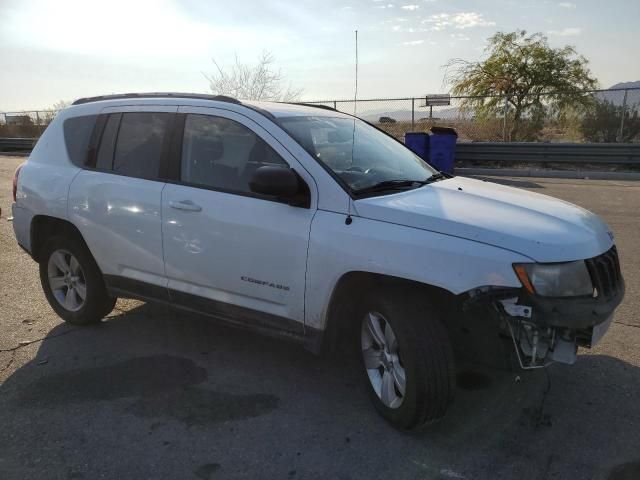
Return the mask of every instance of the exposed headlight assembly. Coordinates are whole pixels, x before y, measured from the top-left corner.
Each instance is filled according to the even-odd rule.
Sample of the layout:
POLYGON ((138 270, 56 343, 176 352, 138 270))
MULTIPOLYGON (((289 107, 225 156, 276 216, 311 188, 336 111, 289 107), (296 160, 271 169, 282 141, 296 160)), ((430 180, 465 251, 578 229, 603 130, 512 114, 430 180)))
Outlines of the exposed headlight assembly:
POLYGON ((527 291, 532 294, 549 297, 565 297, 593 295, 593 287, 588 270, 583 260, 571 262, 561 263, 538 264, 534 263, 520 264, 514 264, 514 269, 518 277, 527 291))

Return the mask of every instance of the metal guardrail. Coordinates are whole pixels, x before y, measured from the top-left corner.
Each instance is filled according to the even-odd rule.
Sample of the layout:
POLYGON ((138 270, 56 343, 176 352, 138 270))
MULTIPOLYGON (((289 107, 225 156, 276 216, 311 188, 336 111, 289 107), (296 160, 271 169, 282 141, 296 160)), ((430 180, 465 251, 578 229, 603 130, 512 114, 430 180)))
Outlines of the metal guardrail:
POLYGON ((456 162, 466 162, 478 164, 489 162, 514 163, 538 163, 597 164, 640 165, 640 144, 632 144, 592 143, 584 144, 554 143, 464 142, 459 142, 456 147, 456 162))
MULTIPOLYGON (((503 164, 542 164, 549 163, 586 164, 633 165, 640 166, 640 144, 614 144, 610 143, 594 144, 545 143, 505 142, 459 142, 456 147, 456 162, 463 162, 480 165, 490 162, 495 162, 503 164)), ((0 138, 0 152, 30 152, 37 140, 33 138, 0 138)))
POLYGON ((30 152, 35 144, 36 140, 35 138, 0 138, 0 152, 30 152))

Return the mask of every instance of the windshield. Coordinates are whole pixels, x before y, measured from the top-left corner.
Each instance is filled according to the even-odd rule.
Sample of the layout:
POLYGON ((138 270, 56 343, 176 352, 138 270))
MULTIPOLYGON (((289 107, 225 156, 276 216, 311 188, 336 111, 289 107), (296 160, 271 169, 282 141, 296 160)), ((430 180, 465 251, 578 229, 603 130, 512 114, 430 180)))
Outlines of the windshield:
POLYGON ((306 150, 330 169, 349 186, 354 193, 378 185, 390 184, 394 182, 405 182, 408 186, 413 182, 418 186, 437 171, 407 148, 392 138, 364 122, 355 118, 297 116, 278 119, 279 124, 306 150))

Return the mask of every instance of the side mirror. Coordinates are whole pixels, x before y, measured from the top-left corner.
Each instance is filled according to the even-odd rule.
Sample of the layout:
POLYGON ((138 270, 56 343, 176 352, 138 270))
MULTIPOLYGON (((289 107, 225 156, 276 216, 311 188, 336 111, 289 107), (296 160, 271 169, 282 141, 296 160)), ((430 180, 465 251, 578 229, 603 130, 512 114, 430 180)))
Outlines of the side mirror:
POLYGON ((274 166, 262 166, 255 170, 249 181, 249 185, 252 192, 267 195, 279 197, 291 197, 299 192, 299 184, 298 177, 292 169, 286 167, 274 166))

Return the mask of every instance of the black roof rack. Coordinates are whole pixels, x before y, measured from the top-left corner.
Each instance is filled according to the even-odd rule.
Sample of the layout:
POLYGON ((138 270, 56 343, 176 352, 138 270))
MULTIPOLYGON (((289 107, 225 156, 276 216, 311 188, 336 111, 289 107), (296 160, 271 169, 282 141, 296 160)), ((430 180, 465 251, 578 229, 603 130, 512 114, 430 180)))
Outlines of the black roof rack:
POLYGON ((152 92, 148 93, 131 93, 104 95, 100 96, 81 98, 73 102, 72 105, 77 105, 106 100, 124 99, 143 98, 161 98, 165 97, 174 98, 201 99, 225 102, 237 104, 241 104, 241 102, 235 98, 222 95, 199 94, 193 93, 160 92, 159 92, 152 92))
POLYGON ((309 103, 299 102, 279 102, 282 103, 294 105, 304 106, 323 109, 333 111, 339 111, 334 108, 326 105, 320 104, 309 103))

